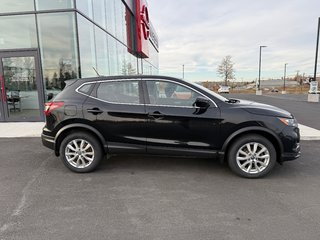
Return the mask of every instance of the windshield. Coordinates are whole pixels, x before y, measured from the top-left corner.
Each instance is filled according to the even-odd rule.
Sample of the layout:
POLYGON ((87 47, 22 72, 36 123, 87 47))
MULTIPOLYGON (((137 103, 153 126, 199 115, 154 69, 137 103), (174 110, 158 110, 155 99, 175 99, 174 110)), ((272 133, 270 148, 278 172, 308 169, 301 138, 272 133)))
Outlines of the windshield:
POLYGON ((197 83, 188 82, 191 84, 201 89, 207 93, 224 102, 228 101, 228 99, 208 89, 197 83))

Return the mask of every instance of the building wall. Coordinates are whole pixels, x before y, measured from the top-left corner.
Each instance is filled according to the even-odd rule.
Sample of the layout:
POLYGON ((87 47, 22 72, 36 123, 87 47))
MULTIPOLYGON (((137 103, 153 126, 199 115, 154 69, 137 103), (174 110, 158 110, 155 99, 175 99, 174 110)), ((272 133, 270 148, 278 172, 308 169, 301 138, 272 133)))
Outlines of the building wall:
POLYGON ((1 0, 0 5, 0 50, 39 48, 42 68, 41 70, 44 83, 45 95, 59 92, 64 86, 64 81, 70 79, 96 76, 97 72, 102 75, 153 74, 158 74, 158 50, 151 41, 149 45, 150 53, 150 58, 142 59, 135 56, 130 41, 135 38, 133 28, 128 32, 129 19, 134 22, 133 1, 127 0, 123 2, 119 0, 1 0))

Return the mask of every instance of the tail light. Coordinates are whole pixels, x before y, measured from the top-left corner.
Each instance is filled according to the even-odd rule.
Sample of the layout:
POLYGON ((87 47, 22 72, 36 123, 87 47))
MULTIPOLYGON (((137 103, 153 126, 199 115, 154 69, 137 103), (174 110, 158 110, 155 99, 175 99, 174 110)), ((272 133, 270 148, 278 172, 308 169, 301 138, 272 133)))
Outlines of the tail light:
POLYGON ((64 107, 64 102, 47 102, 49 103, 45 103, 45 108, 44 112, 46 116, 49 116, 54 109, 57 109, 62 107, 63 105, 64 107))

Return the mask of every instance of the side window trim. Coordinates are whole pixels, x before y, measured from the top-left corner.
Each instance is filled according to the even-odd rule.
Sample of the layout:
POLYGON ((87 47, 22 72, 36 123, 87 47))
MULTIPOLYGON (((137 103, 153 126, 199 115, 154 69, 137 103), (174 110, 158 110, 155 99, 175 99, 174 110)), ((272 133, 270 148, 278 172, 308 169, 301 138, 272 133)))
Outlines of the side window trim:
POLYGON ((97 90, 99 87, 101 83, 115 82, 132 81, 138 82, 138 87, 139 101, 143 100, 143 95, 141 98, 141 79, 120 79, 116 80, 103 80, 95 81, 84 83, 77 88, 76 91, 78 93, 86 96, 93 99, 110 104, 124 105, 128 105, 145 106, 144 101, 143 101, 139 103, 126 103, 112 102, 101 99, 97 97, 97 90), (90 92, 94 94, 94 96, 83 93, 79 91, 80 88, 88 84, 95 84, 94 91, 92 91, 90 92))
POLYGON ((167 107, 184 108, 194 108, 196 107, 187 106, 169 105, 165 105, 151 104, 150 102, 149 91, 147 85, 147 81, 156 81, 169 82, 174 83, 189 89, 199 94, 207 99, 213 104, 215 108, 217 108, 217 104, 211 99, 206 96, 206 95, 195 89, 189 86, 182 83, 166 79, 145 79, 144 81, 146 90, 145 97, 147 98, 146 103, 147 106, 156 106, 167 107))

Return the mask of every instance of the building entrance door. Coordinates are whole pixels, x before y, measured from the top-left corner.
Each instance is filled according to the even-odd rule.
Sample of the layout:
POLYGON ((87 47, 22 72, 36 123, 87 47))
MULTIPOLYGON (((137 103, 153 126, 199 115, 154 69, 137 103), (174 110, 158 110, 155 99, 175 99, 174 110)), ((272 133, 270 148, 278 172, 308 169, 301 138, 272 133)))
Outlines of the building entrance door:
POLYGON ((30 51, 0 52, 0 121, 14 122, 27 121, 40 121, 44 119, 43 112, 43 88, 40 76, 40 70, 37 51, 34 50, 30 51))

